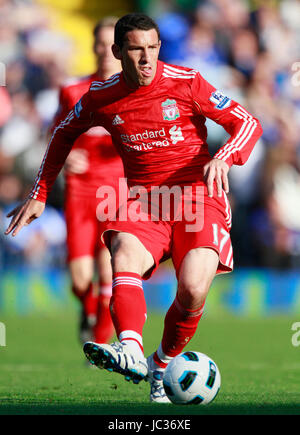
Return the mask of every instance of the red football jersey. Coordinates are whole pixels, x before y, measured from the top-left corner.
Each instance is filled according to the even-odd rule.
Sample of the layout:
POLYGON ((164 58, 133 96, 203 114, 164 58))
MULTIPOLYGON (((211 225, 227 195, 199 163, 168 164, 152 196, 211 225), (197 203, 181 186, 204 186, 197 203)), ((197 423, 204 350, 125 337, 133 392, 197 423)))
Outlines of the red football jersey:
POLYGON ((259 121, 250 114, 241 106, 211 85, 196 71, 185 67, 169 65, 159 61, 156 75, 150 85, 132 89, 127 86, 122 72, 114 75, 105 82, 95 81, 91 84, 90 90, 80 99, 64 120, 56 128, 50 141, 30 196, 41 201, 45 201, 54 181, 62 167, 75 139, 89 128, 101 125, 110 133, 124 164, 125 175, 128 179, 129 186, 142 185, 148 188, 152 186, 185 184, 203 180, 203 167, 211 158, 208 149, 205 122, 207 116, 224 127, 230 136, 229 140, 221 147, 214 157, 224 160, 228 165, 245 163, 262 131, 259 121))
MULTIPOLYGON (((113 179, 114 182, 124 175, 123 165, 121 159, 112 143, 112 138, 106 129, 100 126, 90 128, 90 129, 75 140, 73 148, 82 149, 86 151, 88 158, 88 170, 81 174, 75 174, 65 171, 66 188, 70 188, 78 195, 85 195, 90 194, 94 196, 97 188, 104 184, 109 184, 113 179)), ((89 89, 92 82, 99 79, 96 73, 88 76, 77 79, 71 79, 61 88, 60 93, 59 109, 53 125, 58 125, 67 115, 77 102, 89 89)))

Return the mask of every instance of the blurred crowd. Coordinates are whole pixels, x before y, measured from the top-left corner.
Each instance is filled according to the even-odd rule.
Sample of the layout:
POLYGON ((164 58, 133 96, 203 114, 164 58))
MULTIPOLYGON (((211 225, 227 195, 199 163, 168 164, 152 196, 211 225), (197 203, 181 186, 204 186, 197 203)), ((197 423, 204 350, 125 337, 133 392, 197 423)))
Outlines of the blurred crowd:
POLYGON ((61 178, 56 184, 44 216, 26 228, 15 238, 3 236, 3 231, 9 221, 5 216, 17 203, 28 195, 47 145, 49 128, 57 110, 59 87, 67 77, 68 65, 67 59, 71 56, 72 43, 62 34, 51 30, 46 10, 32 1, 22 0, 0 0, 0 40, 1 84, 6 86, 0 87, 0 225, 1 232, 0 241, 0 266, 22 264, 24 261, 32 265, 63 265, 65 260, 65 241, 66 233, 62 205, 62 192, 63 188, 61 178))
MULTIPOLYGON (((233 212, 232 240, 234 247, 236 266, 254 267, 293 268, 300 266, 300 10, 300 0, 265 1, 251 0, 157 1, 136 1, 135 9, 150 14, 158 23, 161 30, 162 47, 160 59, 170 63, 180 64, 197 69, 212 84, 243 105, 260 120, 264 132, 246 165, 230 169, 230 200, 233 212)), ((5 65, 5 77, 1 76, 7 86, 0 87, 0 222, 1 231, 0 264, 5 265, 7 261, 26 261, 33 264, 64 264, 65 227, 62 208, 63 180, 59 178, 52 192, 45 215, 24 230, 24 235, 15 239, 2 236, 7 220, 4 215, 14 204, 27 195, 45 150, 48 130, 57 109, 59 87, 69 74, 67 60, 72 54, 72 42, 59 32, 50 30, 46 12, 31 0, 0 0, 0 63, 5 65)), ((211 154, 227 140, 227 133, 220 127, 208 119, 207 124, 211 154)))

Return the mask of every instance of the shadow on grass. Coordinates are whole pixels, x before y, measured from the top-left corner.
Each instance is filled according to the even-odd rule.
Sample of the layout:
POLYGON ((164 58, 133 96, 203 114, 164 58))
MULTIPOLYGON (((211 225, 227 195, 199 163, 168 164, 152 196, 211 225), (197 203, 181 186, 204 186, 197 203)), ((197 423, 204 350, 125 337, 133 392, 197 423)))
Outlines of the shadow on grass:
POLYGON ((141 415, 146 416, 176 416, 189 416, 193 422, 198 416, 209 415, 300 415, 300 404, 282 404, 275 405, 267 404, 259 406, 250 404, 236 405, 231 405, 187 406, 177 406, 170 404, 141 404, 137 405, 117 403, 113 405, 106 405, 97 403, 79 404, 73 404, 65 402, 58 403, 32 402, 30 404, 18 403, 14 400, 12 404, 9 400, 0 403, 0 415, 100 415, 108 417, 101 421, 107 423, 113 420, 118 416, 137 416, 141 415))

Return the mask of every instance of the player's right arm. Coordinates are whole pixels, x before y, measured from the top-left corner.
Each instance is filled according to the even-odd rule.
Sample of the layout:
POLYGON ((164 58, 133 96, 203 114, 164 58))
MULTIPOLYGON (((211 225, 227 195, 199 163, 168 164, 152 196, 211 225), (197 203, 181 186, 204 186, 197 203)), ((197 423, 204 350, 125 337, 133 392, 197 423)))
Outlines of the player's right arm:
POLYGON ((87 92, 77 103, 64 119, 54 128, 53 133, 48 145, 31 191, 27 199, 10 212, 7 216, 12 218, 10 223, 5 232, 7 236, 10 232, 14 237, 19 232, 24 225, 28 225, 33 220, 41 215, 45 207, 45 203, 48 195, 59 173, 63 166, 75 140, 83 133, 94 125, 94 116, 93 112, 90 92, 87 92))

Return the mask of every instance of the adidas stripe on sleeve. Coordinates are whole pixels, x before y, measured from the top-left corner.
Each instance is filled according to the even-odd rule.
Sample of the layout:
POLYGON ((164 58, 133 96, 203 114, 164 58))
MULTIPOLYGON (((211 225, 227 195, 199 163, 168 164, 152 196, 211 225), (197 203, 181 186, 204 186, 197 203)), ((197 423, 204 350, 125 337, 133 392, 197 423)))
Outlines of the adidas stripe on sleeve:
POLYGON ((229 167, 234 164, 239 165, 243 165, 247 160, 255 144, 262 133, 262 129, 258 120, 254 117, 243 107, 220 91, 211 86, 198 72, 193 81, 192 90, 192 97, 196 107, 202 115, 211 119, 222 126, 230 135, 229 139, 217 152, 213 157, 225 161, 229 167))

